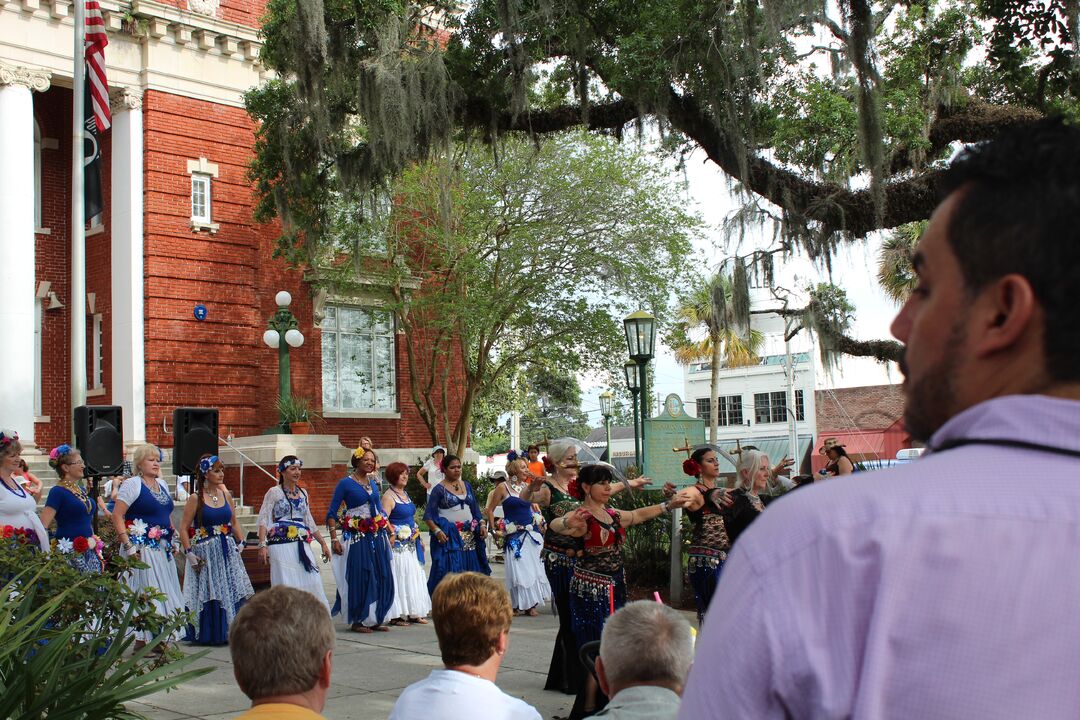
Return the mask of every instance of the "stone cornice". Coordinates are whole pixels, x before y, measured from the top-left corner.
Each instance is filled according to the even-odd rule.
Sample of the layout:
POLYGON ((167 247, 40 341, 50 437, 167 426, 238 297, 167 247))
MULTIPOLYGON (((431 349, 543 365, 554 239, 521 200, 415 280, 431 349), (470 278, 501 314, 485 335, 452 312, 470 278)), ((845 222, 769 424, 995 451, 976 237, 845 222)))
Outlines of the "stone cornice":
POLYGON ((46 70, 10 64, 0 61, 0 86, 15 85, 21 85, 38 92, 45 92, 50 86, 52 73, 46 70))
POLYGON ((141 110, 143 102, 143 95, 142 91, 132 88, 111 88, 109 93, 111 110, 115 113, 130 110, 141 110))

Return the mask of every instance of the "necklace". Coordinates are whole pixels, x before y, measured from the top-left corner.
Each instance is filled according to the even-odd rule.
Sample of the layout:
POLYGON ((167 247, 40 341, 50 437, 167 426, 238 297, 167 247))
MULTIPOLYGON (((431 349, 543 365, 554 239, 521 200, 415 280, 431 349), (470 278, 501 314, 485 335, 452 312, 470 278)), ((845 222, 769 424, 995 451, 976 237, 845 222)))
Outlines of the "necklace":
POLYGON ((393 492, 395 496, 402 504, 406 504, 411 502, 411 498, 404 496, 398 492, 396 488, 390 487, 391 491, 393 492))
POLYGON ((11 493, 17 497, 26 498, 27 494, 26 490, 13 479, 11 481, 17 489, 13 490, 9 484, 7 479, 3 479, 2 482, 5 488, 11 493))
POLYGON ((84 507, 88 513, 92 513, 93 504, 87 494, 77 482, 69 481, 61 481, 59 484, 77 498, 84 507))

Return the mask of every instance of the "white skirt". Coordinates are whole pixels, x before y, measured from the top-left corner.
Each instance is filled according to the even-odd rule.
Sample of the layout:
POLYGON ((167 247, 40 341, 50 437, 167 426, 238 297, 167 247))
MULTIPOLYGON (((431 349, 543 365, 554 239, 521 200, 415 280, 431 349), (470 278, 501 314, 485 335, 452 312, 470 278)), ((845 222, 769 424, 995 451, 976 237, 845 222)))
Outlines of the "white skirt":
POLYGON ((319 567, 308 543, 299 541, 269 545, 271 586, 283 585, 305 590, 314 595, 330 610, 319 572, 309 572, 300 561, 296 545, 301 545, 308 556, 313 567, 319 567))
POLYGON ((423 568, 420 564, 414 547, 403 547, 392 552, 391 564, 395 590, 395 600, 390 612, 390 617, 425 617, 431 612, 431 602, 427 587, 427 579, 423 568))
POLYGON ((504 547, 503 553, 505 564, 505 580, 514 610, 527 610, 551 599, 552 593, 541 558, 543 538, 536 530, 526 530, 528 537, 523 538, 520 557, 516 557, 508 542, 504 547))
MULTIPOLYGON (((154 600, 153 604, 158 614, 168 617, 184 610, 184 599, 179 580, 176 564, 172 556, 162 549, 156 549, 143 546, 135 546, 139 549, 141 561, 148 565, 148 569, 135 569, 126 574, 125 583, 138 593, 152 587, 164 595, 164 600, 154 600)), ((155 632, 148 630, 132 631, 137 640, 147 642, 153 639, 155 632)), ((181 639, 184 629, 181 625, 167 640, 174 641, 181 639)), ((129 558, 135 552, 121 549, 121 554, 129 558)))

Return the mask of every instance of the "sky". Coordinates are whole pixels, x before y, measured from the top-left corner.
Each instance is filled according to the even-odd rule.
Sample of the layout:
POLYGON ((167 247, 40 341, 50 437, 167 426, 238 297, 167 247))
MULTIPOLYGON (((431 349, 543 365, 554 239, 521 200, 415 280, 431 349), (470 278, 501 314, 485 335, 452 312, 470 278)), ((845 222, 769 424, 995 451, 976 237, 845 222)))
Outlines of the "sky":
MULTIPOLYGON (((889 325, 899 309, 881 290, 876 281, 876 258, 882 238, 876 235, 840 249, 833 260, 831 277, 825 268, 817 267, 804 257, 775 261, 776 284, 786 287, 802 287, 830 281, 844 288, 856 310, 850 335, 863 340, 889 338, 889 325)), ((686 202, 688 208, 699 213, 705 221, 706 230, 694 243, 695 255, 703 270, 714 272, 724 259, 736 254, 744 255, 756 247, 768 247, 769 238, 765 237, 744 240, 738 248, 725 246, 722 222, 739 206, 724 173, 699 150, 687 159, 684 171, 669 163, 673 177, 686 180, 686 202)), ((849 357, 842 360, 840 367, 821 381, 824 386, 833 388, 895 383, 902 379, 894 368, 890 369, 870 359, 849 357)), ((658 353, 649 368, 655 379, 655 388, 662 399, 669 393, 684 394, 683 369, 675 360, 671 349, 663 345, 659 332, 657 337, 658 353)), ((593 425, 601 423, 598 395, 606 388, 595 378, 584 376, 579 378, 582 388, 582 407, 593 425)), ((811 340, 805 331, 792 341, 792 351, 808 349, 811 340)))

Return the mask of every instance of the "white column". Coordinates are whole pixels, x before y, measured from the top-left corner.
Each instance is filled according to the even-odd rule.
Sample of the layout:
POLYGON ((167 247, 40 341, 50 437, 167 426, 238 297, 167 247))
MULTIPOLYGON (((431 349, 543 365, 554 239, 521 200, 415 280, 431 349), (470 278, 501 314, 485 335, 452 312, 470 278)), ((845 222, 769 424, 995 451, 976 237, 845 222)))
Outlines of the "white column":
POLYGON ((142 93, 129 89, 120 89, 111 93, 112 120, 111 213, 112 372, 111 382, 113 403, 122 407, 124 440, 127 445, 145 442, 144 284, 143 129, 142 93))
MULTIPOLYGON (((50 74, 46 71, 0 63, 0 164, 3 170, 0 174, 0 324, 6 338, 18 338, 27 343, 34 337, 35 298, 34 169, 34 124, 32 91, 45 91, 50 86, 50 74)), ((0 385, 0 426, 17 430, 25 447, 34 448, 34 353, 30 347, 19 350, 10 349, 4 352, 0 385)))

